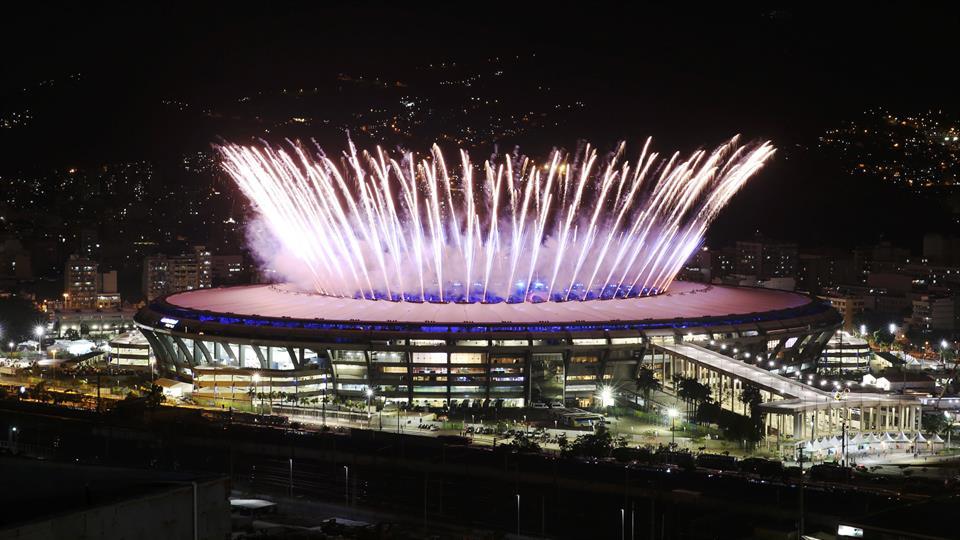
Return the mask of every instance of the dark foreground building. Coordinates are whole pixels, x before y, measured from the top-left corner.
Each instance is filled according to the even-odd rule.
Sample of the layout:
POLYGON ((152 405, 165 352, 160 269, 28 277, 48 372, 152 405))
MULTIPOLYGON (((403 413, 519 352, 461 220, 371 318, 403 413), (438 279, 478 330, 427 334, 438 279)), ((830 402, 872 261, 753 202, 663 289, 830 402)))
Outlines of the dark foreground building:
POLYGON ((219 540, 230 536, 231 526, 228 479, 217 476, 83 465, 1 457, 0 468, 3 472, 4 488, 0 493, 0 540, 27 539, 36 540, 70 538, 100 539, 117 538, 136 538, 141 540, 190 538, 219 540))

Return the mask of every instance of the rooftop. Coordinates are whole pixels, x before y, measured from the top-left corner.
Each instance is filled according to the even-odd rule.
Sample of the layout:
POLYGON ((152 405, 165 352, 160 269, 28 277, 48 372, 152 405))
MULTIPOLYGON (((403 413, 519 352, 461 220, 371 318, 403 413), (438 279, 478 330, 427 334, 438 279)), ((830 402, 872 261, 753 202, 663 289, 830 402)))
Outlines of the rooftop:
POLYGON ((402 323, 491 323, 594 322, 690 319, 775 311, 801 307, 812 303, 810 298, 799 294, 766 289, 716 286, 676 281, 667 293, 656 296, 638 298, 563 302, 475 304, 394 302, 333 297, 301 292, 286 285, 260 285, 198 290, 170 295, 165 301, 172 306, 213 313, 246 316, 316 320, 397 322, 402 323))

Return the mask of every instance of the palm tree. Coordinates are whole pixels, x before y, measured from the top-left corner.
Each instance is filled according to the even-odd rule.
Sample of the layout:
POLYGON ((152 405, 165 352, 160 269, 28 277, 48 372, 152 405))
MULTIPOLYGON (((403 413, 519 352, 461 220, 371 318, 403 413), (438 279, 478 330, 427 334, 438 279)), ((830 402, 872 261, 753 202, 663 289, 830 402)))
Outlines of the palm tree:
POLYGON ((711 400, 711 391, 710 387, 692 378, 680 378, 678 384, 678 390, 677 395, 689 403, 694 403, 694 416, 696 416, 698 408, 701 403, 711 400))
POLYGON ((745 383, 739 399, 744 405, 749 406, 751 419, 752 418, 756 421, 758 414, 757 407, 764 402, 761 393, 760 388, 753 384, 745 383))
POLYGON ((644 400, 644 410, 649 410, 650 395, 654 391, 658 391, 662 389, 662 383, 655 375, 653 370, 645 366, 641 366, 638 372, 636 380, 636 390, 642 393, 644 400))

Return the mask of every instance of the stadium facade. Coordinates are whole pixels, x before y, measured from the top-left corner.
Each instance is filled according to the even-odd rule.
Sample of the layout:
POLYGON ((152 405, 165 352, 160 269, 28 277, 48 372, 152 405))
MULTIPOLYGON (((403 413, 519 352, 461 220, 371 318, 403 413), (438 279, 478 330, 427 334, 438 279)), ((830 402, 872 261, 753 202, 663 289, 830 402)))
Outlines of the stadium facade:
POLYGON ((689 342, 785 375, 814 365, 842 320, 828 304, 801 294, 773 290, 675 282, 667 293, 645 298, 510 304, 435 304, 338 298, 300 292, 285 285, 261 285, 189 291, 158 298, 140 311, 134 319, 155 352, 158 368, 162 374, 193 382, 196 394, 242 399, 254 392, 279 392, 302 400, 322 395, 362 399, 369 393, 387 401, 437 405, 450 400, 501 400, 505 406, 557 402, 587 404, 604 384, 632 391, 639 367, 652 357, 652 346, 689 342))

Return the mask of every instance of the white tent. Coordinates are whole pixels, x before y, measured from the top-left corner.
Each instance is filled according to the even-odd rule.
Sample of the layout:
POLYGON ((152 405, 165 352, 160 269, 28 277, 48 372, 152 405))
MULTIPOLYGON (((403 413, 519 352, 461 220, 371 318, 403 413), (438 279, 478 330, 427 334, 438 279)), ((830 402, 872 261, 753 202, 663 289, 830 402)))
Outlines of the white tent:
POLYGON ((841 442, 836 436, 832 436, 829 440, 829 447, 832 448, 841 446, 841 442))
POLYGON ((883 436, 880 440, 880 442, 888 443, 893 442, 894 442, 894 440, 890 435, 889 433, 885 432, 884 432, 883 436))
POLYGON ((874 433, 869 435, 869 439, 868 442, 872 444, 876 444, 881 442, 881 439, 874 433))
POLYGON ((938 435, 940 434, 934 434, 930 441, 933 444, 943 444, 944 440, 938 435))
POLYGON ((927 439, 919 432, 917 432, 916 436, 914 441, 919 444, 919 443, 923 443, 927 442, 927 439))
POLYGON ((904 432, 900 432, 897 437, 895 442, 900 443, 907 443, 911 442, 909 438, 906 436, 904 432))
POLYGON ((803 451, 807 453, 810 453, 814 451, 814 447, 812 443, 810 441, 806 441, 803 445, 803 451))
POLYGON ((857 433, 857 434, 852 437, 852 438, 848 440, 848 446, 852 445, 856 446, 864 443, 864 439, 861 433, 857 433))

